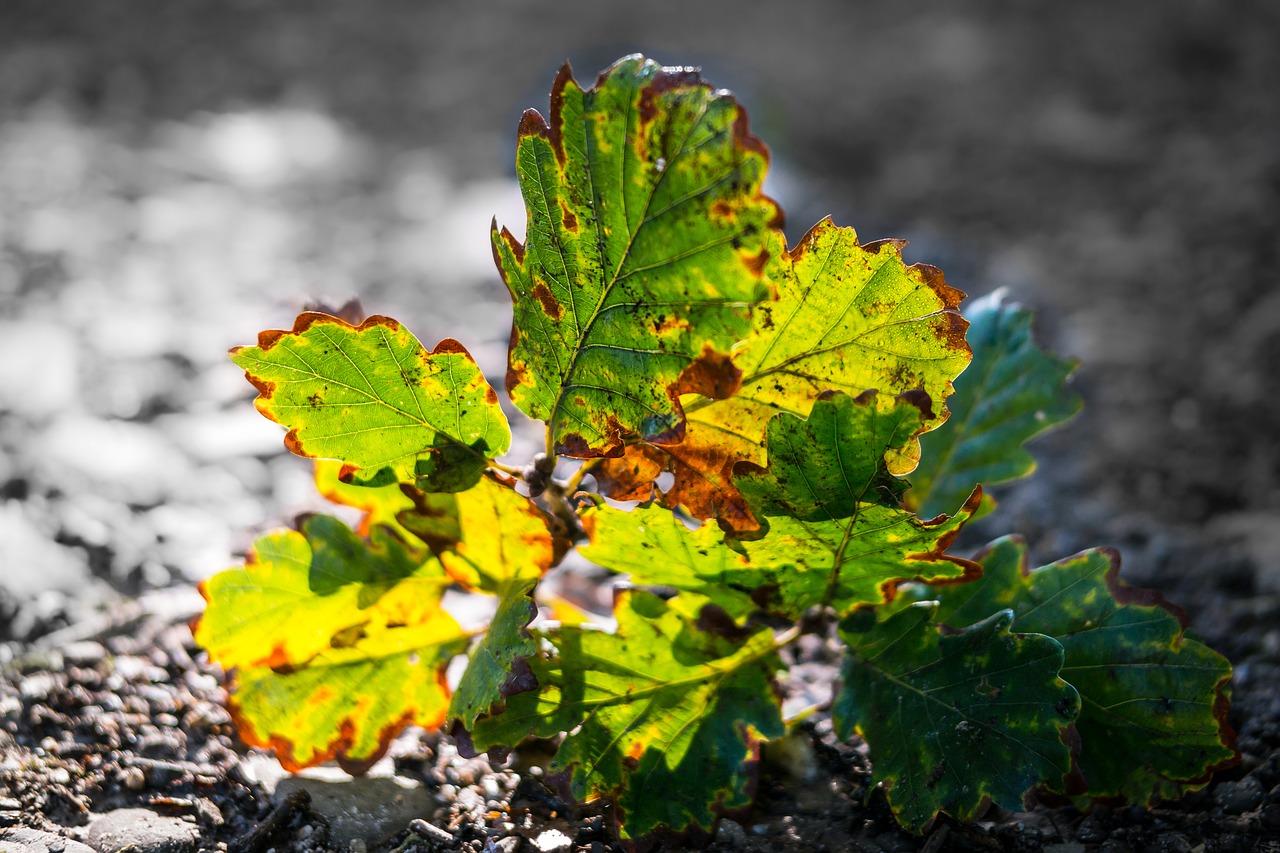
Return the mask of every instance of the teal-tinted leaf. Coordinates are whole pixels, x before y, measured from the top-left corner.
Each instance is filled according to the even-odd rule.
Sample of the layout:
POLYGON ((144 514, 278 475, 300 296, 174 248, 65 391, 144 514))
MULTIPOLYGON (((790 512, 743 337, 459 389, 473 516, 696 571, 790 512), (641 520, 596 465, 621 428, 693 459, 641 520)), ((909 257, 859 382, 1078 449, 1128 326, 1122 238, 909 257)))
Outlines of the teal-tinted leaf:
POLYGON ((1234 736, 1226 722, 1230 665, 1222 656, 1185 634, 1185 616, 1152 591, 1128 587, 1118 579, 1119 557, 1109 549, 1095 549, 1031 571, 1024 542, 1011 537, 996 541, 975 558, 984 566, 984 577, 974 584, 922 593, 941 601, 937 619, 957 628, 1006 607, 1015 614, 1014 628, 1056 637, 1066 652, 1062 676, 1079 690, 1083 704, 1077 725, 1082 743, 1079 764, 1091 798, 1125 798, 1145 805, 1177 797, 1206 783, 1212 771, 1235 761, 1234 736))
POLYGON ((621 595, 615 608, 619 626, 615 634, 567 626, 546 637, 555 647, 555 657, 530 660, 541 689, 512 696, 498 716, 480 718, 471 732, 476 749, 515 745, 529 735, 550 736, 569 731, 550 768, 568 774, 571 793, 579 800, 609 798, 615 805, 613 812, 623 839, 643 837, 657 831, 710 832, 720 814, 751 804, 760 742, 783 734, 779 703, 771 675, 781 667, 770 630, 758 627, 740 645, 697 629, 654 595, 633 590, 621 595))
POLYGON ((933 603, 923 603, 888 614, 878 623, 873 611, 860 611, 841 623, 840 635, 847 645, 841 685, 832 710, 837 733, 844 738, 860 734, 870 747, 876 781, 884 784, 890 805, 902 825, 919 834, 940 811, 960 820, 976 820, 987 798, 1004 808, 1021 809, 1028 792, 1042 784, 1060 785, 1072 766, 1066 731, 1080 709, 1077 690, 1057 676, 1063 662, 1062 647, 1050 637, 1009 633, 1014 614, 1003 610, 959 633, 944 635, 935 624, 933 603))
MULTIPOLYGON (((1035 470, 1035 461, 1022 444, 1078 412, 1083 402, 1066 384, 1077 363, 1061 359, 1037 348, 1032 337, 1032 312, 1016 304, 1002 302, 1002 293, 996 292, 976 302, 964 312, 969 321, 968 341, 973 351, 972 365, 954 381, 955 392, 948 401, 952 417, 938 429, 921 437, 922 456, 905 501, 924 518, 949 510, 979 483, 986 487, 1027 476, 1035 470)), ((989 496, 978 515, 985 514, 995 503, 989 496)))

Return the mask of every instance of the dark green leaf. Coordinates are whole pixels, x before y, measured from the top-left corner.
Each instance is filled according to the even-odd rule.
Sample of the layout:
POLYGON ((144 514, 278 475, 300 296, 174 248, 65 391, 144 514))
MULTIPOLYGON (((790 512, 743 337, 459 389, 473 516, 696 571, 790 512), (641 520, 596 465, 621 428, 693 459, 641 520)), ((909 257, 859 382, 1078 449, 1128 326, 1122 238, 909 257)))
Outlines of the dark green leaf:
POLYGON ((1014 614, 1003 610, 957 634, 945 635, 935 626, 934 603, 922 603, 891 613, 877 623, 873 612, 859 612, 842 622, 840 635, 848 645, 841 685, 832 710, 837 733, 844 738, 860 734, 870 747, 876 782, 884 783, 889 803, 902 825, 919 834, 940 811, 962 820, 976 820, 987 798, 1005 808, 1020 810, 1029 791, 1043 784, 1060 785, 1072 767, 1067 730, 1079 710, 1079 697, 1074 688, 1057 676, 1063 662, 1062 647, 1050 637, 1009 633, 1014 614))
POLYGON ((984 566, 984 577, 973 585, 922 592, 941 601, 937 619, 959 627, 1005 607, 1014 612, 1016 629, 1055 636, 1066 652, 1062 676, 1079 690, 1083 704, 1077 725, 1082 742, 1079 764, 1091 798, 1122 797, 1145 805, 1177 797, 1206 783, 1211 772, 1235 760, 1234 736, 1225 720, 1230 665, 1222 656, 1185 634, 1185 615, 1152 591, 1128 587, 1118 579, 1119 557, 1109 549, 1095 549, 1031 571, 1024 542, 1012 537, 996 541, 975 558, 984 566))

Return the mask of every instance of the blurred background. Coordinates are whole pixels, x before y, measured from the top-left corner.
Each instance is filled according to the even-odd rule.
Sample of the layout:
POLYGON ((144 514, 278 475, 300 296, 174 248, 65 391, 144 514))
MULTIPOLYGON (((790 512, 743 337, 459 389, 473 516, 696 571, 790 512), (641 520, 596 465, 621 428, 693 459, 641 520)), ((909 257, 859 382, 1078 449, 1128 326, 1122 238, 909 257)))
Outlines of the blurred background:
POLYGON ((941 266, 951 283, 975 297, 1000 286, 1038 311, 1041 341, 1084 362, 1077 378, 1087 413, 1037 445, 1043 468, 1035 481, 1002 492, 1002 508, 973 537, 1022 531, 1045 562, 1097 543, 1121 546, 1129 575, 1192 595, 1205 578, 1243 594, 1280 593, 1280 12, 1272 0, 1063 3, 815 0, 787 5, 718 0, 646 3, 368 0, 358 3, 245 0, 7 0, 0 8, 0 640, 29 641, 125 596, 196 580, 230 564, 256 534, 316 505, 308 463, 283 453, 280 430, 253 412, 251 389, 224 353, 265 328, 287 328, 304 303, 360 297, 367 311, 397 316, 429 346, 445 335, 460 338, 500 385, 510 318, 509 299, 491 263, 489 219, 524 230, 513 167, 515 128, 524 107, 544 108, 555 70, 567 58, 584 83, 618 56, 640 51, 668 64, 701 65, 708 80, 737 91, 774 155, 768 190, 784 205, 792 240, 826 213, 865 238, 906 237, 908 259, 941 266))

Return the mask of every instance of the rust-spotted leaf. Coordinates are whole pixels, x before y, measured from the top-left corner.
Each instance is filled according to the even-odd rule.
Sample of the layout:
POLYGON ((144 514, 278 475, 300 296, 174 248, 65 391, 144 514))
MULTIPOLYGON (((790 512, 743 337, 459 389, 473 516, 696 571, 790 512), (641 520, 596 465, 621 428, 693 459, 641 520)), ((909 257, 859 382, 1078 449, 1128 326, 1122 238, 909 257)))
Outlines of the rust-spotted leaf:
POLYGON ((558 560, 565 543, 557 541, 551 534, 547 515, 528 498, 517 492, 512 484, 487 475, 470 489, 461 492, 422 494, 416 497, 413 509, 401 511, 397 518, 413 534, 427 543, 438 556, 449 574, 468 589, 504 596, 509 587, 538 579, 558 560))
POLYGON ((476 749, 518 742, 530 735, 550 737, 569 732, 552 762, 551 771, 568 773, 571 794, 578 800, 605 798, 615 804, 612 812, 623 840, 639 838, 659 831, 709 833, 719 816, 751 804, 760 742, 783 734, 779 702, 771 679, 781 665, 770 630, 757 627, 737 644, 697 629, 654 595, 638 591, 622 592, 615 610, 618 621, 616 634, 566 626, 547 636, 556 655, 530 661, 541 689, 512 696, 500 714, 480 718, 471 733, 476 749))
POLYGON ((750 309, 771 293, 763 275, 767 237, 781 218, 776 204, 760 193, 768 158, 763 144, 748 131, 746 113, 730 94, 713 89, 693 68, 668 68, 634 55, 605 70, 592 88, 582 89, 565 65, 553 86, 549 118, 528 110, 520 124, 516 167, 527 210, 527 241, 522 244, 506 230, 493 229, 494 256, 512 295, 515 310, 506 387, 514 403, 529 416, 546 421, 556 453, 585 457, 620 454, 624 436, 662 442, 678 441, 685 426, 678 395, 695 392, 713 398, 727 397, 737 386, 738 374, 729 357, 732 346, 750 331, 750 309))
MULTIPOLYGON (((916 428, 917 434, 937 427, 949 416, 945 403, 954 381, 972 358, 964 337, 967 324, 956 309, 964 294, 945 284, 941 271, 925 265, 904 265, 900 240, 860 244, 854 229, 838 227, 825 218, 788 251, 777 236, 771 234, 766 275, 778 289, 778 299, 756 308, 751 336, 735 349, 734 362, 744 375, 738 393, 729 399, 681 398, 688 418, 685 438, 680 444, 631 450, 627 462, 607 463, 606 476, 635 457, 664 453, 676 480, 663 498, 669 506, 682 505, 699 518, 719 518, 729 527, 752 530, 757 522, 731 480, 734 465, 744 460, 763 466, 766 425, 776 411, 805 416, 822 393, 833 389, 855 396, 869 389, 890 396, 921 390, 933 403, 916 428)), ((920 456, 915 436, 895 447, 886 459, 890 472, 899 476, 913 470, 920 456)))
POLYGON ((763 536, 741 539, 737 544, 755 570, 765 570, 777 579, 769 588, 755 591, 757 600, 773 597, 772 607, 795 617, 814 604, 832 605, 841 614, 857 606, 885 601, 897 584, 909 579, 956 582, 977 576, 979 569, 974 563, 945 553, 981 499, 978 490, 952 515, 923 522, 898 503, 903 481, 891 476, 886 459, 913 439, 930 408, 922 394, 910 394, 894 398, 868 391, 855 399, 839 392, 816 402, 807 420, 781 413, 768 424, 769 467, 763 469, 741 462, 734 477, 753 512, 766 526, 763 536))
POLYGON ((285 446, 299 456, 343 461, 343 479, 376 486, 397 482, 411 483, 425 491, 452 491, 467 488, 477 481, 491 460, 509 450, 510 431, 495 394, 469 353, 456 341, 445 339, 430 353, 395 319, 374 315, 357 326, 324 314, 303 313, 290 331, 261 332, 257 346, 233 348, 231 357, 260 392, 255 404, 262 414, 288 428, 285 446))
POLYGON ((200 586, 209 604, 194 628, 195 637, 215 661, 232 672, 228 704, 244 741, 273 749, 287 769, 295 769, 335 758, 354 771, 366 767, 384 752, 391 738, 406 725, 440 726, 450 700, 443 673, 450 660, 465 648, 467 635, 439 604, 450 579, 434 556, 424 562, 387 529, 376 526, 365 540, 334 519, 315 515, 303 522, 301 530, 272 533, 258 539, 244 567, 217 574, 200 586))
POLYGON ((1207 783, 1212 772, 1234 762, 1238 756, 1226 717, 1231 667, 1225 658, 1185 633, 1185 615, 1153 591, 1130 587, 1119 580, 1119 556, 1109 549, 1095 549, 1031 570, 1026 545, 1014 536, 995 541, 974 558, 985 568, 981 581, 950 589, 918 591, 941 602, 936 618, 959 628, 1005 607, 1013 611, 1016 630, 1053 636, 1066 651, 1062 676, 1080 691, 1082 706, 1077 726, 1082 740, 1078 766, 1088 787, 1088 799, 1122 798, 1147 805, 1178 797, 1207 783))

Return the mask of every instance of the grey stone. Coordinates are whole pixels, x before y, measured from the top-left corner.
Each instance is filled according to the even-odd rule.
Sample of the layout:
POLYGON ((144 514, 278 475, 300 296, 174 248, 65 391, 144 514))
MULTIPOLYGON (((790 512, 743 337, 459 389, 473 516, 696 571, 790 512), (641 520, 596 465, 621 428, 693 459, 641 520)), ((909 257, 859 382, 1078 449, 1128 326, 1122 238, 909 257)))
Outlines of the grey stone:
POLYGON ((120 809, 103 814, 91 823, 86 838, 87 843, 99 853, 188 853, 195 850, 198 837, 197 827, 183 820, 164 816, 145 809, 120 809))
POLYGON ((6 853, 95 853, 91 848, 81 843, 53 834, 24 828, 12 828, 10 829, 0 829, 0 849, 6 853))
POLYGON ((1221 783, 1215 791, 1215 798, 1226 814, 1240 814, 1258 808, 1262 803, 1264 796, 1263 788, 1254 777, 1249 776, 1238 781, 1221 783))
POLYGON ((430 819, 437 805, 432 794, 420 785, 397 778, 374 778, 364 777, 340 781, 294 776, 279 780, 273 798, 278 804, 297 791, 304 790, 311 796, 311 809, 328 820, 335 845, 346 848, 352 841, 380 842, 403 829, 415 818, 430 819))

